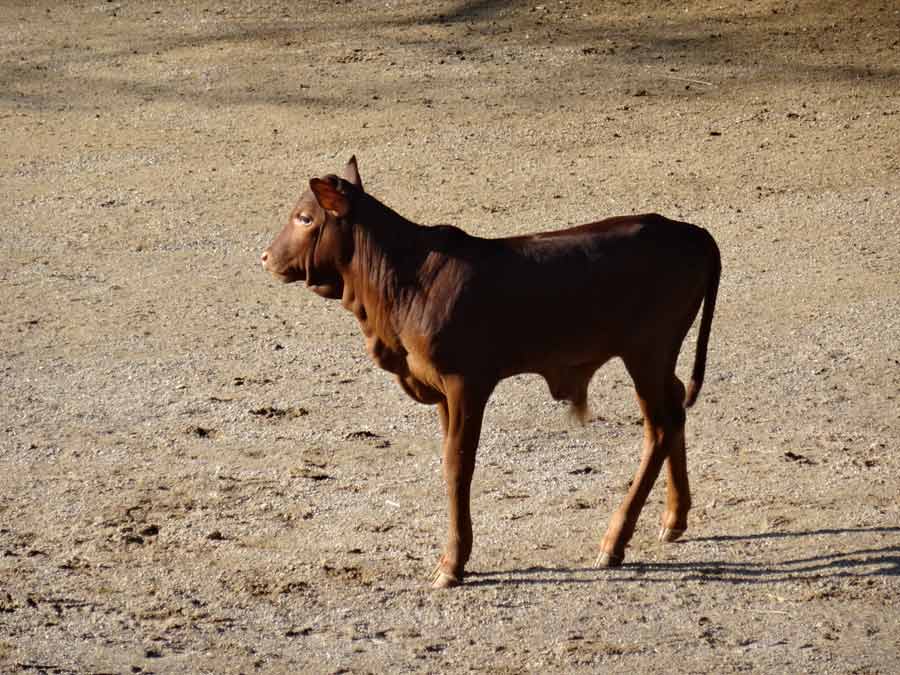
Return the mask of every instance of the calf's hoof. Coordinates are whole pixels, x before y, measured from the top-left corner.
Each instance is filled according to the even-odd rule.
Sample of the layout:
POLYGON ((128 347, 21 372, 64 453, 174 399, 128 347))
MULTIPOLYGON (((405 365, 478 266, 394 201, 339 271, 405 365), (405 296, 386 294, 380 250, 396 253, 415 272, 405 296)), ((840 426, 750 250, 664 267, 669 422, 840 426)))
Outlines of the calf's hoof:
POLYGON ((430 578, 432 589, 441 589, 454 587, 462 584, 462 582, 460 578, 442 569, 439 563, 430 578))
POLYGON ((679 529, 663 527, 660 532, 658 537, 659 541, 668 543, 676 541, 684 534, 685 530, 683 529, 679 529))
POLYGON ((620 567, 623 563, 625 557, 606 552, 601 552, 595 562, 594 567, 599 568, 611 568, 620 567))

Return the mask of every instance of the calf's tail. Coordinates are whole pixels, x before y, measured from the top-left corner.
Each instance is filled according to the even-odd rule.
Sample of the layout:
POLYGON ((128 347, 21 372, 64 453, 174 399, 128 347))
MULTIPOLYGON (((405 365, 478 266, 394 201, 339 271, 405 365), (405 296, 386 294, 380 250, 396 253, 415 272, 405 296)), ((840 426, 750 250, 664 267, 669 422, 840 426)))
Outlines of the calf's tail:
POLYGON ((696 402, 702 386, 705 372, 708 344, 721 272, 721 261, 719 249, 711 235, 707 234, 710 254, 709 265, 709 275, 703 303, 703 309, 698 334, 694 365, 684 404, 685 408, 690 407, 696 402))

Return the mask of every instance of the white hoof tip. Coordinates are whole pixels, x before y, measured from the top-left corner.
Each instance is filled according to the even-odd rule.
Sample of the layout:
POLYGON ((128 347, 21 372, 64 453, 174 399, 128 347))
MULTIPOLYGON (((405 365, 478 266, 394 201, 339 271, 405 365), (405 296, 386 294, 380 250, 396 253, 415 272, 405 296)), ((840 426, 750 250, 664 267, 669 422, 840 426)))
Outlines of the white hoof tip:
POLYGON ((673 542, 679 539, 684 534, 685 530, 681 529, 665 528, 665 527, 660 530, 659 537, 659 541, 664 542, 673 542))
POLYGON ((431 585, 433 589, 441 589, 454 587, 460 585, 461 581, 456 577, 450 574, 440 570, 438 570, 433 576, 431 580, 432 581, 431 585))
POLYGON ((619 567, 623 564, 624 558, 623 556, 619 556, 605 552, 601 552, 595 562, 595 568, 612 568, 619 567))

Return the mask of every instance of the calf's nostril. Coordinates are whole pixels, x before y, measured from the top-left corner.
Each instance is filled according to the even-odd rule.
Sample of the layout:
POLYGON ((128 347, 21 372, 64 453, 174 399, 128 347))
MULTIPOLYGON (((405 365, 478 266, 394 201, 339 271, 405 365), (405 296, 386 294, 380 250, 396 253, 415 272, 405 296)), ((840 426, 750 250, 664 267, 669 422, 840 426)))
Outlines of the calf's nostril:
POLYGON ((267 261, 269 256, 269 252, 268 251, 264 251, 261 256, 261 261, 264 265, 267 261))

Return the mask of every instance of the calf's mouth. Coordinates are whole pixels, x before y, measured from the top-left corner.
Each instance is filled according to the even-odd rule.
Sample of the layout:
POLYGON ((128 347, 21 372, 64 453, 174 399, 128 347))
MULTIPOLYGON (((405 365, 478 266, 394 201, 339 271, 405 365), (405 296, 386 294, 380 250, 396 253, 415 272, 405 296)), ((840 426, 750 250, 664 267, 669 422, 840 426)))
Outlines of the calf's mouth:
POLYGON ((271 274, 275 278, 284 283, 292 283, 306 279, 305 271, 294 267, 289 267, 281 269, 277 269, 269 250, 267 248, 262 254, 260 258, 263 268, 271 274))

